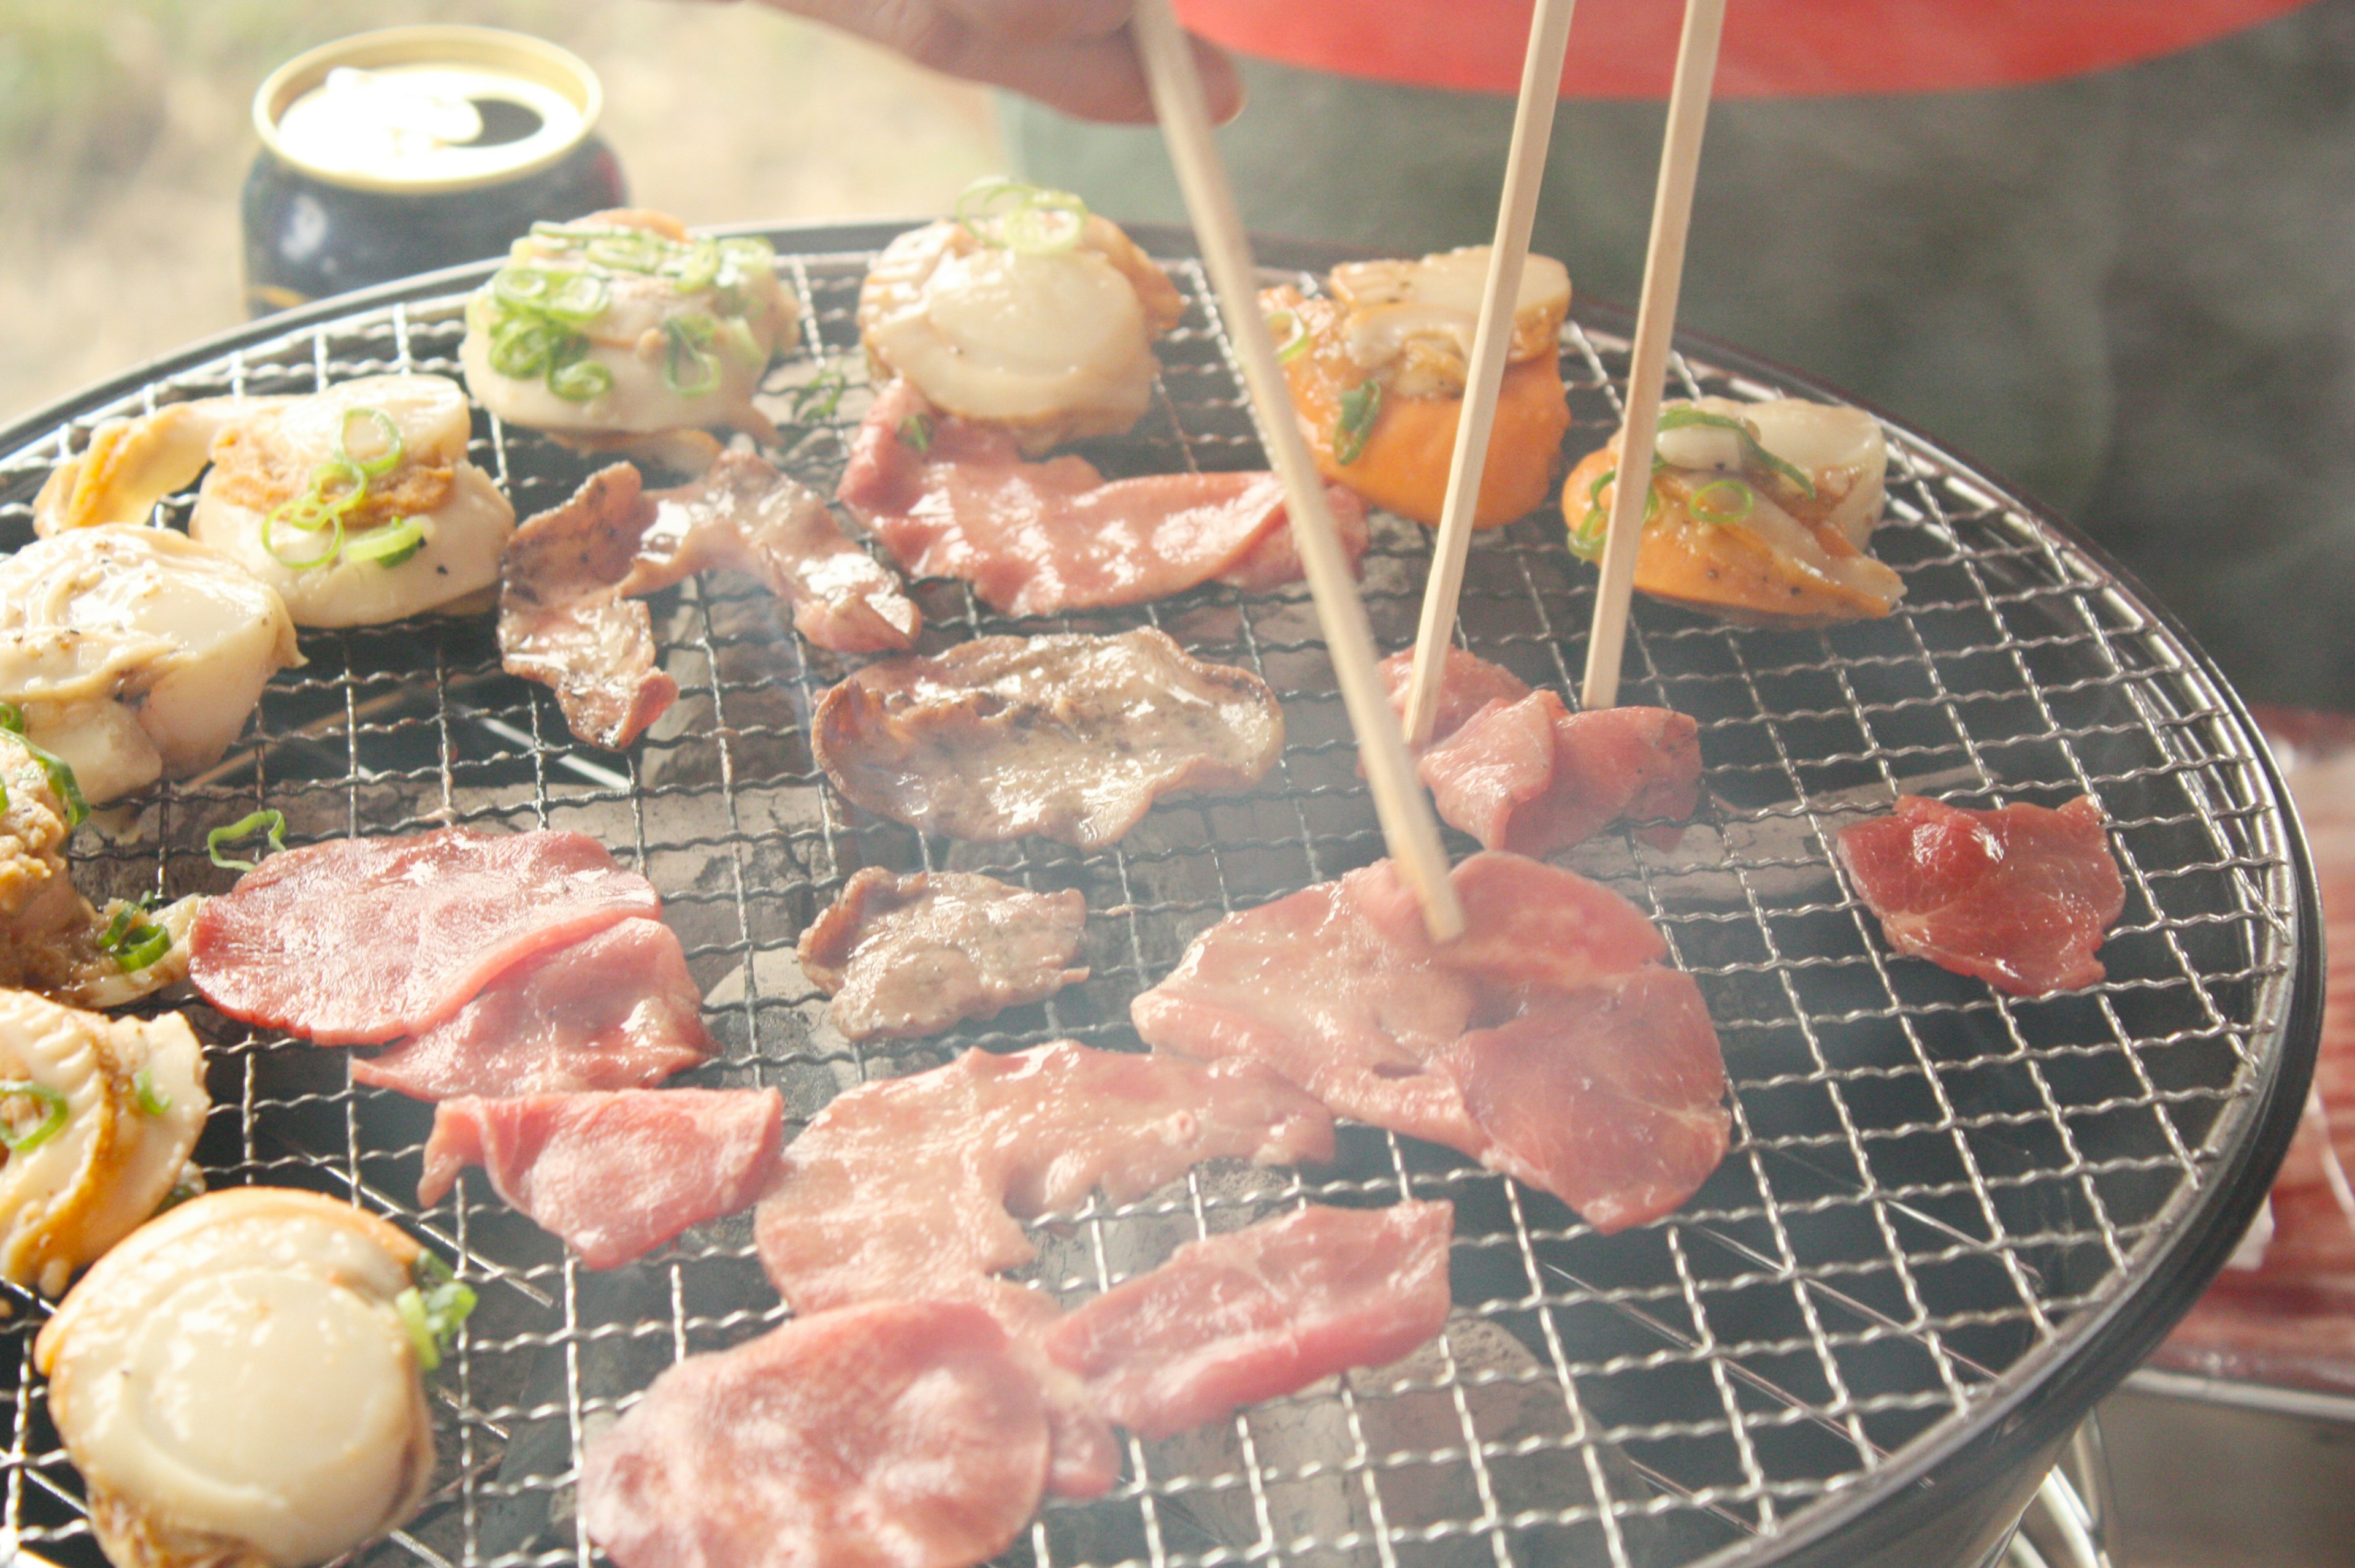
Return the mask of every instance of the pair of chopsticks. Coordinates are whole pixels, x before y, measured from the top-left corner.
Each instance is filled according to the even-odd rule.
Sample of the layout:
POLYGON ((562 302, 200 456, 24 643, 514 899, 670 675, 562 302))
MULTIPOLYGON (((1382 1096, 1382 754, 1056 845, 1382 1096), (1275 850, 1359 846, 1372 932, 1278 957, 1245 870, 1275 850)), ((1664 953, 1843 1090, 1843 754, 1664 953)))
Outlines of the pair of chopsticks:
MULTIPOLYGON (((1256 271, 1213 134, 1191 50, 1167 0, 1136 0, 1132 26, 1151 95, 1241 370, 1287 497, 1287 514, 1391 856, 1419 900, 1433 939, 1452 942, 1465 928, 1433 812, 1415 775, 1407 740, 1428 741, 1457 605, 1554 114, 1574 0, 1536 0, 1492 253, 1469 366, 1463 410, 1418 635, 1403 731, 1380 683, 1369 625, 1338 543, 1321 479, 1299 430, 1272 336, 1258 307, 1256 271)), ((1689 0, 1669 107, 1623 423, 1621 453, 1581 703, 1590 709, 1614 705, 1647 485, 1625 477, 1650 474, 1699 157, 1726 0, 1689 0)))

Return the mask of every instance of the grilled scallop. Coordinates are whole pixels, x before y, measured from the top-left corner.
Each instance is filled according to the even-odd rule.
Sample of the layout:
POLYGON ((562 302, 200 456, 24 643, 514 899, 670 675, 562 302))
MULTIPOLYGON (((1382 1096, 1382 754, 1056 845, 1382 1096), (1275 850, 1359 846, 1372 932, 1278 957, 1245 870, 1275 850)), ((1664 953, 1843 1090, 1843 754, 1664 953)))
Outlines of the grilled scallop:
MULTIPOLYGON (((1879 422, 1863 411, 1789 399, 1753 402, 1707 397, 1663 406, 1653 481, 1655 504, 1646 515, 1634 584, 1650 595, 1742 624, 1800 627, 1887 615, 1903 593, 1902 579, 1865 549, 1884 502, 1886 446, 1879 422)), ((1563 500, 1573 551, 1597 557, 1615 486, 1619 438, 1581 462, 1565 485, 1563 500)))
POLYGON ((434 1458, 418 1346, 399 1305, 420 1253, 416 1244, 383 1221, 314 1193, 250 1187, 205 1194, 163 1215, 118 1246, 76 1286, 36 1341, 36 1364, 49 1376, 48 1407, 65 1447, 85 1479, 93 1532, 116 1568, 293 1568, 328 1560, 387 1533, 411 1513, 426 1490, 434 1458))
POLYGON ((645 450, 630 438, 724 426, 772 440, 775 429, 751 400, 772 356, 797 341, 794 298, 774 275, 773 249, 755 238, 716 239, 691 235, 673 218, 655 212, 613 209, 569 225, 541 224, 513 246, 510 261, 469 301, 460 355, 468 387, 485 407, 503 420, 599 450, 645 450))
POLYGON ((937 222, 899 236, 874 263, 861 290, 857 318, 875 379, 905 378, 935 407, 964 419, 1002 425, 1032 457, 1064 441, 1127 432, 1148 407, 1156 369, 1153 339, 1178 324, 1184 304, 1171 282, 1119 228, 1065 194, 1004 184, 968 193, 966 218, 937 222))
POLYGON ((155 1020, 116 1019, 63 1006, 22 990, 0 990, 0 1127, 8 1149, 0 1169, 0 1277, 56 1296, 76 1270, 100 1257, 150 1216, 188 1168, 187 1159, 208 1109, 197 1040, 176 1013, 155 1020))
POLYGON ((29 738, 72 767, 84 797, 97 805, 144 787, 162 775, 183 776, 214 763, 237 736, 272 672, 300 661, 293 623, 278 592, 222 554, 168 529, 101 524, 37 540, 0 564, 0 700, 20 709, 29 738))

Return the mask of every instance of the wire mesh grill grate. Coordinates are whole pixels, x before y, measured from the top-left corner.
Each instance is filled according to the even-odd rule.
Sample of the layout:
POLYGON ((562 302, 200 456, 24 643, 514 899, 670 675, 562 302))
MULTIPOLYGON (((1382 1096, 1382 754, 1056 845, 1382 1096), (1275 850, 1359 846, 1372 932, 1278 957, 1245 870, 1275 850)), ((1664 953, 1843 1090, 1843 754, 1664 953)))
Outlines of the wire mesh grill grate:
MULTIPOLYGON (((1129 1446, 1123 1484, 1101 1503, 1046 1508, 1008 1560, 1049 1565, 1681 1563, 1753 1550, 1946 1431, 2069 1342, 2073 1319, 2132 1285, 2241 1137, 2286 1019, 2298 925, 2293 851, 2253 741, 2192 655, 2095 564, 1921 443, 1893 431, 1889 519, 1875 542, 1908 590, 1891 619, 1816 634, 1740 630, 1645 603, 1628 649, 1627 694, 1700 720, 1709 798, 1673 851, 1607 836, 1568 858, 1645 907, 1707 993, 1734 1085, 1735 1147, 1709 1184, 1671 1221, 1604 1239, 1557 1203, 1431 1147, 1352 1126, 1329 1170, 1204 1170, 1147 1200, 1042 1221, 1038 1279, 1073 1301, 1158 1261, 1178 1242, 1299 1203, 1444 1196, 1457 1204, 1454 1317, 1445 1339, 1399 1367, 1354 1374, 1174 1441, 1129 1446), (2022 1002, 1889 953, 1830 861, 1828 833, 1903 789, 1970 804, 2094 795, 2114 825, 2129 900, 2094 991, 2022 1002)), ((1382 849, 1305 592, 1201 590, 1135 610, 1009 623, 951 581, 916 584, 931 649, 986 633, 1161 625, 1198 655, 1255 669, 1283 696, 1291 734, 1279 768, 1253 795, 1167 803, 1110 850, 953 844, 862 816, 833 797, 810 758, 805 720, 843 665, 796 640, 778 605, 742 579, 712 573, 654 600, 656 633, 682 698, 633 755, 573 743, 547 692, 501 673, 485 616, 304 635, 307 664, 273 682, 242 748, 209 773, 144 798, 125 833, 80 846, 89 891, 220 891, 203 837, 264 803, 288 815, 290 843, 458 823, 589 831, 655 880, 704 990, 721 1055, 684 1083, 780 1085, 797 1125, 850 1083, 1060 1037, 1134 1049, 1124 1005, 1222 914, 1367 862, 1382 849), (1088 895, 1091 979, 1051 1000, 925 1043, 855 1047, 831 1032, 791 953, 798 932, 858 866, 967 869, 1088 895)), ((676 1358, 735 1342, 783 1318, 739 1215, 615 1273, 586 1273, 472 1174, 437 1207, 411 1201, 431 1108, 350 1086, 343 1053, 256 1036, 197 1006, 216 1105, 197 1153, 215 1183, 276 1182, 355 1197, 454 1257, 483 1303, 435 1385, 441 1467, 431 1502, 371 1563, 589 1563, 570 1495, 581 1445, 676 1358)), ((453 302, 431 298, 346 316, 184 367, 116 404, 82 406, 0 464, 0 518, 21 538, 33 489, 97 420, 195 395, 293 391, 389 369, 458 374, 453 302)), ((1472 556, 1460 617, 1466 645, 1534 681, 1574 692, 1592 581, 1542 518, 1485 536, 1472 556)), ((1189 313, 1163 349, 1162 395, 1134 437, 1088 449, 1108 473, 1256 466, 1260 454, 1197 269, 1176 262, 1189 313)), ((60 1563, 99 1561, 28 1360, 41 1306, 17 1296, 5 1495, 11 1539, 60 1563)), ((779 390, 838 363, 858 382, 852 312, 864 254, 787 257, 805 306, 804 349, 773 376, 779 390)), ((476 453, 527 516, 570 493, 586 461, 478 413, 476 453)), ((1365 596, 1385 645, 1411 640, 1428 549, 1421 528, 1378 517, 1365 596)), ((1612 427, 1625 343, 1581 314, 1563 339, 1576 427, 1591 445, 1612 427)), ((830 421, 797 430, 784 465, 829 494, 866 395, 858 385, 830 421)), ((1683 359, 1682 388, 1753 398, 1785 389, 1683 359)))

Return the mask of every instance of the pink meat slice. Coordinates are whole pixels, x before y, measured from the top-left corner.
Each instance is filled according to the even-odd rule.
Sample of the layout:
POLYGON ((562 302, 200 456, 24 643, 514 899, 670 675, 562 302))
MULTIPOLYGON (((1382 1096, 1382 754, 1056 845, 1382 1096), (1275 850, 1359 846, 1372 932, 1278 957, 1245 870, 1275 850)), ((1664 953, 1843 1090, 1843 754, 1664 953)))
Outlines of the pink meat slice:
POLYGON ((645 878, 621 869, 600 843, 579 833, 546 831, 497 836, 449 827, 411 837, 335 840, 274 855, 199 912, 190 934, 190 976, 208 1001, 230 1017, 327 1044, 372 1044, 419 1032, 453 1015, 494 977, 534 955, 575 942, 633 916, 656 916, 660 900, 645 878))
POLYGON ((724 1352, 688 1357, 657 1377, 640 1402, 584 1448, 578 1509, 588 1536, 621 1568, 966 1568, 995 1556, 1012 1541, 1038 1506, 1048 1467, 1049 1433, 1037 1381, 991 1317, 968 1304, 891 1301, 794 1320, 724 1352))
MULTIPOLYGON (((1540 689, 1513 702, 1492 701, 1422 754, 1417 767, 1442 818, 1486 846, 1538 857, 1583 841, 1614 820, 1689 817, 1698 803, 1700 761, 1696 725, 1690 717, 1658 708, 1625 707, 1572 714, 1556 693, 1540 689)), ((1653 839, 1672 845, 1679 828, 1653 829, 1653 839)))
MULTIPOLYGON (((808 1314, 878 1299, 960 1300, 986 1307, 1019 1337, 1033 1337, 1058 1314, 1049 1296, 997 1276, 1036 1256, 1018 1220, 1078 1208, 1099 1185, 1115 1201, 1135 1199, 1211 1157, 1242 1157, 1271 1165, 1331 1158, 1331 1119, 1323 1107, 1265 1068, 1248 1062, 1208 1063, 1103 1051, 1061 1041, 1004 1056, 972 1051, 941 1069, 857 1087, 833 1101, 785 1150, 778 1180, 759 1206, 755 1236, 766 1273, 796 1313, 808 1314)), ((1110 1485, 1118 1468, 1109 1432, 1069 1388, 1050 1388, 1057 1427, 1056 1490, 1089 1496, 1110 1485)))
POLYGON ((1667 944, 1633 904, 1572 871, 1494 850, 1471 857, 1451 874, 1467 918, 1467 933, 1444 949, 1428 943, 1412 891, 1388 861, 1231 917, 1198 937, 1171 975, 1132 1002, 1132 1020, 1148 1044, 1186 1057, 1259 1061, 1305 1089, 1338 1115, 1447 1146, 1558 1195, 1600 1228, 1617 1228, 1630 1212, 1674 1209, 1715 1163, 1673 1162, 1689 1179, 1661 1210, 1659 1197, 1674 1184, 1641 1141, 1613 1143, 1584 1162, 1558 1156, 1514 1125, 1512 1147, 1499 1141, 1517 1096, 1541 1079, 1549 1099, 1532 1103, 1546 1115, 1566 1115, 1564 1096, 1593 1096, 1577 1117, 1624 1115, 1626 1094, 1590 1069, 1617 1061, 1625 1008, 1611 999, 1634 994, 1657 1019, 1705 1036, 1705 1055, 1680 1037, 1676 1061, 1698 1072, 1689 1092, 1713 1103, 1725 1087, 1713 1029, 1689 977, 1658 967, 1667 944), (1561 1059, 1530 1066, 1528 1049, 1561 1059), (1480 1039, 1502 1031, 1501 1046, 1480 1039))
POLYGON ((618 1267, 698 1223, 751 1207, 773 1174, 782 1140, 783 1097, 768 1090, 647 1090, 539 1094, 503 1099, 464 1097, 441 1102, 424 1153, 418 1202, 428 1207, 448 1193, 464 1165, 482 1165, 503 1200, 572 1246, 590 1268, 618 1267))
MULTIPOLYGON (((1511 671, 1453 645, 1446 651, 1441 668, 1440 693, 1428 744, 1436 744, 1455 732, 1467 720, 1493 701, 1514 702, 1529 694, 1530 688, 1511 671)), ((1393 709, 1403 718, 1411 684, 1414 649, 1410 648, 1385 657, 1378 666, 1388 688, 1393 709)))
POLYGON ((1404 1356, 1441 1332, 1450 1307, 1448 1260, 1453 1212, 1450 1203, 1409 1201, 1372 1211, 1312 1207, 1180 1247, 1167 1263, 1095 1298, 1057 1323, 1043 1341, 1050 1360, 1083 1378, 1088 1394, 1113 1421, 1148 1439, 1170 1436, 1255 1403, 1286 1394, 1350 1368, 1381 1365, 1404 1356))
POLYGON ((1088 977, 1088 968, 1073 965, 1087 916, 1084 895, 1073 889, 1043 895, 983 875, 944 871, 900 876, 873 866, 854 873, 837 900, 802 933, 795 954, 811 982, 832 997, 829 1019, 847 1039, 914 1038, 939 1032, 962 1020, 994 1018, 1003 1008, 1039 1000, 1088 977))
POLYGON ((2089 796, 2080 796, 2056 810, 2022 803, 1989 811, 1955 808, 1927 798, 1900 795, 1893 815, 1852 825, 1837 835, 1839 856, 1864 902, 1880 917, 1886 937, 1898 951, 1981 979, 2012 995, 2035 996, 2093 986, 2105 976, 2094 952, 2123 911, 2125 892, 2101 811, 2089 796))
POLYGON ((528 958, 499 975, 449 1018, 370 1058, 352 1061, 353 1080, 426 1100, 647 1087, 706 1060, 715 1049, 700 1017, 701 997, 676 933, 659 920, 632 917, 571 944, 528 958))
POLYGON ((1470 1031, 1443 1057, 1474 1121, 1491 1140, 1484 1163, 1561 1198, 1602 1232, 1612 1232, 1671 1213, 1714 1171, 1728 1146, 1729 1118, 1721 1102, 1726 1081, 1720 1045, 1698 987, 1687 974, 1649 965, 1613 982, 1532 999, 1526 1012, 1493 1029, 1470 1031))
MULTIPOLYGON (((941 414, 904 380, 880 393, 858 433, 838 494, 911 573, 968 580, 984 601, 1001 613, 1022 616, 1142 603, 1213 581, 1260 592, 1301 578, 1278 478, 1265 472, 1168 475, 1106 481, 1092 464, 1075 455, 1027 463, 1007 432, 941 414), (920 447, 908 438, 919 423, 930 432, 920 447)), ((1345 551, 1354 568, 1369 539, 1363 506, 1352 491, 1328 485, 1327 494, 1345 551)))

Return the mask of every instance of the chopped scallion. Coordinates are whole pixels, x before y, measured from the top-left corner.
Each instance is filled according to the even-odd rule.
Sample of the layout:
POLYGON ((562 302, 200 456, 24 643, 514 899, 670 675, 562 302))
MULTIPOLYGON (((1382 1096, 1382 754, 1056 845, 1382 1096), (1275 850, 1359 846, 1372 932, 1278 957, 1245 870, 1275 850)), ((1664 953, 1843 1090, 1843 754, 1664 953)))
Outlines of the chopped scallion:
POLYGON ((89 816, 90 811, 71 765, 29 739, 24 712, 14 704, 0 702, 0 731, 15 736, 30 756, 42 766, 52 789, 66 806, 68 829, 77 827, 89 816))
POLYGON ((142 1068, 133 1077, 136 1107, 142 1115, 153 1117, 164 1115, 170 1108, 173 1102, 170 1096, 158 1091, 154 1083, 152 1069, 142 1068))
POLYGON ((928 453, 932 443, 933 432, 932 422, 926 415, 919 413, 907 416, 899 423, 897 432, 901 442, 921 455, 928 453))
POLYGON ((1381 386, 1370 378, 1342 394, 1331 448, 1336 463, 1345 466, 1353 463, 1361 455, 1379 416, 1381 403, 1381 386))
POLYGON ((1657 428, 1663 432, 1696 426, 1726 430, 1735 434, 1741 443, 1745 467, 1768 471, 1786 480, 1808 500, 1817 499, 1816 485, 1802 470, 1765 449, 1759 440, 1754 427, 1745 421, 1686 405, 1661 410, 1657 428))
POLYGON ((421 1252, 410 1272, 414 1284, 396 1296, 393 1306, 410 1337, 421 1369, 429 1372, 438 1369, 453 1339, 477 1303, 473 1288, 456 1280, 446 1264, 431 1252, 421 1252))
POLYGON ((0 1116, 0 1145, 12 1154, 30 1152, 47 1143, 65 1125, 69 1115, 69 1104, 65 1095, 49 1086, 27 1080, 0 1083, 0 1101, 17 1095, 30 1098, 43 1107, 42 1118, 28 1131, 19 1133, 11 1122, 0 1116))
POLYGON ((336 456, 357 469, 364 482, 386 475, 399 464, 404 453, 404 443, 398 425, 385 410, 373 407, 358 407, 346 410, 339 431, 336 456), (349 449, 354 419, 366 420, 378 436, 374 456, 360 457, 349 449))
POLYGON ((709 349, 718 334, 718 325, 711 316, 698 313, 668 317, 665 320, 666 347, 663 374, 666 387, 684 396, 698 396, 711 391, 719 385, 720 368, 717 356, 709 349))
POLYGON ((207 837, 208 851, 212 863, 219 868, 249 872, 257 869, 254 861, 233 859, 223 855, 223 847, 259 830, 266 829, 267 843, 273 853, 284 850, 285 816, 281 811, 266 808, 255 812, 231 825, 211 830, 207 837))
POLYGON ((114 957, 122 971, 131 973, 149 967, 169 951, 173 940, 166 930, 144 919, 150 907, 151 897, 144 895, 138 900, 121 903, 96 940, 101 950, 114 957))
POLYGON ((409 516, 390 524, 348 537, 343 546, 345 558, 356 561, 371 562, 387 569, 397 567, 416 555, 425 543, 425 531, 421 518, 409 516))
POLYGON ((1739 480, 1728 478, 1712 481, 1692 491, 1687 507, 1691 516, 1705 523, 1726 525, 1739 523, 1748 517, 1756 505, 1756 494, 1750 485, 1739 480), (1712 497, 1720 495, 1727 498, 1721 502, 1712 497))

